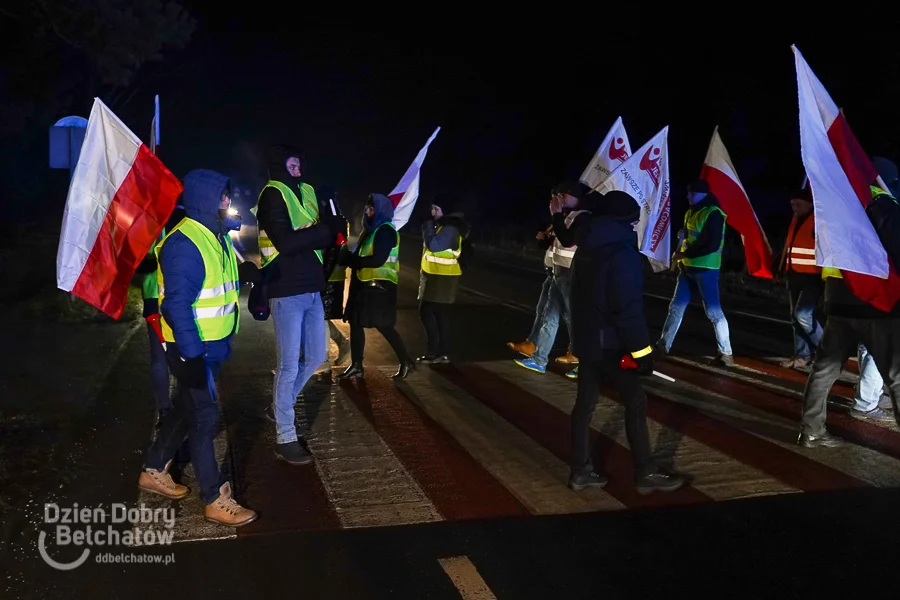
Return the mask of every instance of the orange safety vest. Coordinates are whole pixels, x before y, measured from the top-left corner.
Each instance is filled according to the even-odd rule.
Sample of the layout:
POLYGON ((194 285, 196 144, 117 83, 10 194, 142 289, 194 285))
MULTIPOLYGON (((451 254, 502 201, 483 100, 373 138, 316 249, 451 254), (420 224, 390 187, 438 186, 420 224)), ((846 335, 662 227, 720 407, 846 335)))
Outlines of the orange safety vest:
POLYGON ((798 218, 793 216, 786 241, 789 246, 786 252, 787 258, 785 270, 800 273, 820 275, 821 267, 816 266, 816 258, 814 228, 814 217, 811 213, 798 228, 798 218))

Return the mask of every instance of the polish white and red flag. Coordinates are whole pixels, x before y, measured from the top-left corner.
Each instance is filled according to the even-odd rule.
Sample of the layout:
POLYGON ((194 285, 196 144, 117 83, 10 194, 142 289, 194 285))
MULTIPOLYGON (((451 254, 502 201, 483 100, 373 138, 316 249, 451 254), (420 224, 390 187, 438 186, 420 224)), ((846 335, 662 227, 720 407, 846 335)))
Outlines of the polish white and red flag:
POLYGON ((614 169, 597 190, 601 193, 616 190, 624 191, 633 197, 640 207, 640 219, 636 228, 638 235, 640 251, 648 257, 655 272, 668 268, 671 256, 671 249, 669 229, 671 215, 669 174, 667 144, 668 126, 666 126, 649 141, 620 165, 614 169))
POLYGON ((122 315, 126 303, 128 287, 137 267, 161 232, 182 190, 182 184, 119 118, 99 99, 95 97, 84 140, 70 186, 63 219, 57 259, 57 284, 60 289, 70 292, 115 319, 122 315))
POLYGON ((419 195, 420 181, 420 171, 430 145, 440 130, 439 126, 429 138, 392 192, 388 196, 391 200, 394 207, 393 225, 398 230, 407 223, 415 206, 416 201, 419 195))
POLYGON ((809 179, 813 197, 816 234, 816 262, 817 266, 839 268, 849 289, 859 298, 884 311, 890 311, 900 296, 900 279, 864 210, 873 196, 869 187, 877 180, 878 173, 854 135, 842 113, 808 65, 796 46, 792 46, 795 58, 799 98, 799 114, 802 161, 809 179))
POLYGON ((727 223, 741 235, 744 248, 745 258, 749 274, 758 277, 771 279, 772 252, 768 241, 762 229, 744 188, 716 127, 711 140, 701 172, 701 178, 708 183, 712 194, 717 198, 721 207, 727 216, 727 223))
POLYGON ((597 189, 604 180, 609 176, 613 169, 625 162, 631 155, 631 150, 628 138, 621 117, 618 117, 580 177, 580 181, 592 189, 597 189))

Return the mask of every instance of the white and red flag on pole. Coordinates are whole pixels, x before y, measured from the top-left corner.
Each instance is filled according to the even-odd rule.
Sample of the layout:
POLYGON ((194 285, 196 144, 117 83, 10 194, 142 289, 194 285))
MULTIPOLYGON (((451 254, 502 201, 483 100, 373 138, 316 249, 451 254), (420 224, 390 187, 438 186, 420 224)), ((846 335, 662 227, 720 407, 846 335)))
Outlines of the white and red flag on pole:
POLYGON ((429 138, 392 192, 388 196, 391 200, 394 207, 393 225, 398 230, 408 222, 419 194, 420 180, 420 171, 430 145, 440 130, 439 126, 429 138))
POLYGON ((592 189, 597 189, 602 182, 609 176, 613 169, 625 162, 631 155, 631 150, 628 138, 621 117, 618 117, 597 150, 594 156, 580 177, 580 181, 592 189))
POLYGON ((641 252, 649 258, 655 272, 668 268, 671 256, 669 227, 671 215, 670 196, 670 186, 667 145, 668 125, 629 158, 615 169, 598 189, 600 193, 615 190, 623 191, 632 196, 641 208, 641 215, 637 230, 641 252))
POLYGON ((727 223, 741 235, 749 274, 753 276, 771 279, 772 251, 734 166, 718 132, 716 126, 701 171, 701 178, 708 183, 712 194, 717 198, 721 207, 727 216, 727 223))
POLYGON ((115 319, 120 317, 125 307, 128 287, 138 265, 146 255, 168 219, 182 190, 182 184, 115 114, 99 99, 95 98, 79 158, 70 185, 63 220, 57 258, 57 284, 60 289, 70 292, 115 319))
POLYGON ((864 210, 872 197, 870 186, 878 177, 878 173, 863 150, 837 106, 810 68, 797 48, 792 46, 795 58, 799 98, 799 113, 802 159, 813 194, 816 235, 816 265, 840 269, 847 286, 856 296, 883 311, 890 311, 900 296, 900 281, 874 228, 864 210))

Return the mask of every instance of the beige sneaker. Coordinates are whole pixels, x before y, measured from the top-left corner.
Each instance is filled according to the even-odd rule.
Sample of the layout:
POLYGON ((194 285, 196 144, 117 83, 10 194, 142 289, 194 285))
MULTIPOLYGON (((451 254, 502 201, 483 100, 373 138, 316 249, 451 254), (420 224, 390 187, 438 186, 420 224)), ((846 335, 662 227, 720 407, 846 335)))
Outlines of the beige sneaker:
POLYGON ((138 484, 140 489, 148 492, 153 493, 172 499, 182 499, 190 494, 190 490, 187 486, 180 485, 174 482, 168 471, 172 463, 171 459, 167 464, 163 472, 159 472, 154 470, 145 470, 140 475, 138 484))
POLYGON ((219 524, 234 527, 239 527, 250 523, 256 520, 258 516, 256 512, 241 506, 232 498, 232 494, 230 482, 226 482, 220 488, 220 496, 212 503, 205 506, 204 511, 205 520, 219 524))
POLYGON ((566 355, 562 356, 556 358, 556 362, 561 364, 570 365, 579 365, 579 359, 573 355, 570 348, 566 355))

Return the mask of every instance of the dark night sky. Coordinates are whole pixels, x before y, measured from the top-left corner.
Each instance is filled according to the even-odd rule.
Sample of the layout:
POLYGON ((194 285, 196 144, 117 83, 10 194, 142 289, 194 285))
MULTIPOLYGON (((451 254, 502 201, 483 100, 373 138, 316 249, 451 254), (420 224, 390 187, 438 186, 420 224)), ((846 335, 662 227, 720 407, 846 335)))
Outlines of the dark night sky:
POLYGON ((535 225, 545 214, 548 189, 563 177, 577 178, 615 118, 622 115, 634 151, 665 125, 669 125, 670 166, 676 207, 687 182, 698 174, 712 130, 716 124, 763 221, 773 210, 788 214, 784 195, 802 180, 797 119, 796 81, 790 43, 796 43, 838 104, 846 108, 848 119, 867 151, 895 156, 897 100, 894 93, 872 93, 872 79, 897 87, 896 23, 874 9, 841 20, 845 27, 840 39, 820 33, 827 20, 818 23, 748 4, 727 8, 733 13, 701 18, 683 5, 664 14, 648 5, 609 11, 577 10, 568 15, 527 12, 490 22, 482 11, 456 6, 428 7, 400 18, 352 13, 340 18, 316 17, 305 3, 290 11, 256 0, 256 12, 229 10, 224 3, 184 2, 199 21, 191 46, 170 58, 165 77, 147 83, 122 116, 143 137, 153 92, 162 95, 162 158, 178 176, 197 166, 231 171, 236 147, 251 141, 287 140, 304 148, 310 161, 305 175, 314 186, 327 182, 338 186, 343 203, 360 202, 369 191, 389 192, 436 125, 442 127, 423 167, 421 210, 435 193, 451 193, 479 223, 535 225))

